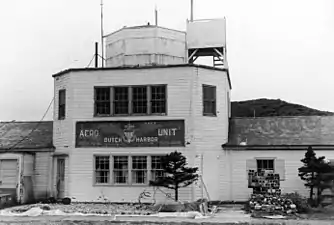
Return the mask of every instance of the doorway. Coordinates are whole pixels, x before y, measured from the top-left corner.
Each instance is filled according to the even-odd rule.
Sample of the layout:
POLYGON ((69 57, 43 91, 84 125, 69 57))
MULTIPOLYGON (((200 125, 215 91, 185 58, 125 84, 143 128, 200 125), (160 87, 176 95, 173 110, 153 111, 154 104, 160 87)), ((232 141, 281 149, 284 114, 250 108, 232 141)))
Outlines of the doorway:
POLYGON ((65 196, 65 159, 63 158, 58 158, 57 161, 57 173, 56 180, 57 194, 57 198, 60 199, 64 198, 65 196))

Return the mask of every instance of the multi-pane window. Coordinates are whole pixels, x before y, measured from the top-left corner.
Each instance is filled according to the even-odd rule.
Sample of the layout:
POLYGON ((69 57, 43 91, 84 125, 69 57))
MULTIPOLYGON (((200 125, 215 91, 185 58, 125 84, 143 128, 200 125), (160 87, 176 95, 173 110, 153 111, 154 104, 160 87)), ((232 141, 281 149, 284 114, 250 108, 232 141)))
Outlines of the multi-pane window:
POLYGON ((114 90, 114 114, 117 115, 128 114, 129 112, 129 88, 127 87, 115 87, 114 90))
POLYGON ((159 114, 166 113, 166 86, 162 85, 158 85, 160 86, 152 86, 151 89, 151 113, 155 114, 159 114))
POLYGON ((129 115, 142 115, 157 114, 161 114, 165 115, 167 112, 167 85, 143 85, 141 86, 129 86, 107 87, 95 87, 95 115, 97 116, 102 115, 100 116, 122 115, 120 116, 129 115))
POLYGON ((144 155, 134 156, 128 157, 130 156, 104 155, 100 156, 94 156, 94 184, 99 185, 148 185, 150 180, 155 180, 165 176, 162 164, 162 155, 148 156, 144 155))
POLYGON ((65 119, 66 103, 66 90, 62 89, 64 90, 59 90, 59 94, 58 107, 58 119, 60 120, 65 119))
POLYGON ((257 162, 257 168, 258 172, 261 172, 263 170, 270 170, 274 171, 274 160, 272 159, 258 159, 257 162))
POLYGON ((99 88, 95 88, 95 114, 98 115, 107 115, 111 114, 111 109, 110 88, 100 87, 99 88))
POLYGON ((203 115, 216 115, 216 87, 214 86, 203 85, 203 115))
POLYGON ((107 184, 109 183, 110 171, 110 157, 108 156, 96 156, 95 159, 95 183, 100 184, 107 184))
POLYGON ((152 156, 151 159, 151 179, 154 180, 155 180, 164 176, 164 172, 162 168, 162 156, 152 156))
POLYGON ((132 90, 132 110, 133 114, 146 114, 147 112, 147 87, 145 86, 140 86, 138 87, 133 87, 132 90))
POLYGON ((132 159, 132 183, 135 184, 146 184, 147 182, 147 157, 145 156, 133 156, 132 159))
POLYGON ((117 184, 127 184, 128 182, 128 157, 126 156, 114 156, 114 165, 113 169, 114 183, 117 184))

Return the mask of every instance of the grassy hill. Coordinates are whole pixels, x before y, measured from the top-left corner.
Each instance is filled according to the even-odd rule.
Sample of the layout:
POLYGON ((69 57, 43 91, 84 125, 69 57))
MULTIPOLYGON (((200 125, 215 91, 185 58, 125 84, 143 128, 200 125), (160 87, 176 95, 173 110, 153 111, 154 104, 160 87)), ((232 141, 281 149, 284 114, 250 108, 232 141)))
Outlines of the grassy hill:
POLYGON ((254 117, 254 109, 255 111, 255 117, 263 117, 286 116, 313 116, 317 115, 322 116, 327 116, 334 115, 334 112, 327 112, 314 109, 304 106, 296 104, 289 103, 281 100, 269 99, 254 99, 256 100, 238 101, 232 102, 232 117, 254 117))

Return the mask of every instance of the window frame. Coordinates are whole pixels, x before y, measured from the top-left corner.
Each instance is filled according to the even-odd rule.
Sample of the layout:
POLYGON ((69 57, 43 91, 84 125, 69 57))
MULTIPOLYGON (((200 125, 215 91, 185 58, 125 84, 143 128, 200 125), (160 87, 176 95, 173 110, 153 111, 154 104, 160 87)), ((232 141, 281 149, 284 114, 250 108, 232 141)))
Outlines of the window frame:
POLYGON ((149 103, 150 111, 148 111, 152 114, 150 115, 167 115, 168 109, 168 92, 167 85, 161 85, 158 84, 154 85, 150 85, 149 90, 150 88, 150 99, 149 103), (165 106, 165 112, 163 113, 152 113, 152 102, 155 100, 152 100, 152 87, 164 87, 165 96, 164 100, 165 106))
POLYGON ((131 91, 130 101, 131 107, 129 114, 130 115, 138 116, 142 115, 144 116, 149 115, 149 108, 150 104, 148 104, 150 98, 149 94, 150 94, 149 88, 150 90, 150 86, 146 85, 135 85, 130 87, 131 91), (134 88, 142 88, 140 87, 145 87, 146 89, 146 113, 135 113, 134 110, 135 107, 134 106, 134 88))
POLYGON ((212 116, 216 117, 217 115, 217 87, 213 85, 202 84, 202 110, 203 116, 212 116), (213 99, 211 99, 205 98, 205 90, 206 88, 213 89, 213 99), (213 112, 205 112, 205 103, 209 101, 212 105, 213 102, 213 108, 214 106, 213 112))
POLYGON ((97 154, 95 155, 94 153, 93 158, 93 185, 96 186, 106 186, 110 185, 111 181, 111 175, 112 171, 111 169, 113 165, 113 160, 111 160, 112 158, 112 156, 108 154, 97 154), (108 181, 110 182, 104 183, 97 183, 96 180, 96 158, 99 157, 109 157, 109 174, 108 181))
POLYGON ((131 158, 131 185, 137 186, 138 185, 147 185, 149 182, 150 178, 149 176, 148 163, 149 159, 148 161, 149 156, 145 155, 132 155, 131 158), (146 161, 146 169, 136 169, 132 168, 134 167, 133 160, 134 162, 134 157, 145 157, 146 161), (145 181, 144 183, 140 183, 134 182, 134 172, 141 172, 139 171, 144 171, 145 177, 145 181))
POLYGON ((158 172, 156 171, 162 171, 162 173, 163 175, 161 176, 165 176, 165 174, 163 170, 164 169, 154 169, 153 166, 153 157, 165 157, 162 155, 151 155, 150 158, 151 159, 150 162, 151 160, 150 165, 151 163, 150 168, 150 177, 149 175, 150 180, 153 179, 154 175, 153 177, 154 171, 158 172))
POLYGON ((166 84, 155 84, 151 85, 143 84, 141 85, 127 85, 105 86, 94 86, 94 117, 114 117, 135 116, 167 116, 168 114, 168 85, 166 84), (110 105, 110 113, 108 114, 98 114, 97 111, 97 94, 96 90, 100 88, 106 88, 110 89, 110 101, 109 99, 110 105), (116 108, 115 101, 115 95, 116 97, 115 89, 117 88, 128 88, 128 111, 125 115, 124 113, 120 114, 116 114, 115 111, 115 106, 116 108), (145 87, 146 89, 146 113, 134 113, 133 110, 134 105, 133 96, 133 89, 137 87, 145 87), (152 113, 152 87, 163 87, 164 89, 164 99, 162 100, 164 103, 164 112, 160 113, 152 113))
POLYGON ((261 170, 259 166, 259 161, 267 161, 268 165, 267 169, 268 167, 269 169, 269 161, 272 161, 272 165, 273 165, 272 169, 274 172, 275 174, 275 160, 277 159, 271 158, 258 158, 254 159, 256 160, 256 171, 258 172, 263 169, 265 168, 261 168, 261 170))
POLYGON ((58 90, 58 120, 64 120, 66 117, 66 89, 62 89, 58 90), (61 99, 63 93, 63 99, 61 99))
POLYGON ((120 187, 118 186, 125 187, 148 187, 149 185, 149 181, 153 179, 153 175, 152 171, 154 171, 154 169, 152 169, 152 158, 155 157, 162 157, 166 154, 94 154, 93 157, 93 166, 92 171, 93 175, 92 184, 94 186, 115 186, 120 187), (142 157, 146 157, 146 178, 145 183, 135 183, 132 178, 132 172, 137 169, 133 169, 133 157, 138 157, 136 156, 142 157), (97 183, 96 180, 96 157, 109 157, 109 172, 108 183, 97 183), (127 179, 127 183, 116 183, 115 180, 114 171, 115 158, 113 157, 127 157, 127 179))
POLYGON ((110 87, 106 86, 94 86, 94 116, 98 117, 101 116, 109 116, 113 114, 112 102, 113 96, 113 89, 110 89, 110 87), (109 89, 109 97, 109 101, 97 101, 97 89, 109 89), (101 114, 97 112, 97 103, 100 102, 109 102, 109 113, 105 114, 101 114))

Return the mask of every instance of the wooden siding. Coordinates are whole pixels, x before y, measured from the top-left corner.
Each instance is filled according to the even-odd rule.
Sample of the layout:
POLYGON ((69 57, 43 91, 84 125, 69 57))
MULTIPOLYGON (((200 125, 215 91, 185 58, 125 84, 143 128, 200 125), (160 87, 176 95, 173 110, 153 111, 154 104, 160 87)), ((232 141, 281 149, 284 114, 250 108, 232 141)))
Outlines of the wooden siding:
MULTIPOLYGON (((195 96, 193 104, 193 125, 194 135, 193 140, 196 152, 201 155, 203 155, 203 181, 210 195, 210 200, 220 200, 225 193, 226 179, 224 174, 218 173, 221 169, 225 167, 225 160, 223 155, 221 155, 222 152, 221 145, 227 142, 228 136, 228 109, 227 93, 229 90, 229 86, 227 76, 224 72, 207 70, 207 69, 197 68, 194 84, 194 91, 193 96, 195 96), (217 98, 216 100, 217 116, 203 116, 203 108, 202 85, 211 85, 216 86, 216 94, 217 98)), ((197 189, 196 193, 198 194, 203 191, 197 189)), ((205 193, 203 197, 208 197, 205 193)))
MULTIPOLYGON (((225 194, 221 191, 226 189, 226 185, 222 188, 226 181, 225 175, 216 172, 226 167, 224 156, 221 156, 221 145, 227 141, 228 119, 228 112, 226 92, 229 87, 226 72, 193 67, 177 67, 172 68, 143 69, 135 70, 86 71, 70 73, 55 81, 54 144, 57 152, 69 152, 69 156, 66 160, 65 177, 66 196, 74 197, 73 201, 95 201, 102 191, 113 201, 133 201, 137 199, 139 194, 147 187, 100 187, 92 185, 93 165, 93 155, 98 153, 102 154, 125 153, 129 154, 140 153, 152 154, 157 153, 168 153, 175 150, 182 151, 187 157, 190 166, 200 166, 201 162, 196 156, 203 154, 204 182, 210 194, 211 199, 218 200, 225 194), (188 143, 186 147, 174 148, 115 148, 98 149, 94 148, 75 148, 75 132, 74 128, 77 121, 122 120, 170 120, 173 119, 185 119, 185 139, 188 143), (94 117, 94 86, 139 85, 147 85, 149 84, 167 84, 167 106, 168 111, 166 116, 106 117, 94 117), (217 89, 217 117, 203 117, 202 112, 202 84, 216 85, 217 89), (64 121, 58 121, 58 89, 67 88, 66 117, 64 121)), ((180 190, 180 200, 186 200, 198 199, 201 195, 200 181, 198 184, 180 190)), ((158 199, 164 200, 162 195, 158 199)))
POLYGON ((47 198, 51 196, 51 191, 50 187, 51 183, 51 177, 52 161, 52 157, 50 152, 38 152, 35 154, 34 173, 34 195, 36 200, 46 199, 47 198))
MULTIPOLYGON (((284 161, 285 168, 283 171, 285 180, 281 182, 281 188, 283 193, 293 192, 296 191, 303 195, 308 196, 308 190, 304 186, 304 184, 298 175, 298 168, 302 166, 302 163, 299 161, 303 158, 306 151, 295 150, 277 151, 252 151, 224 150, 227 156, 226 158, 229 162, 231 169, 227 174, 228 183, 230 192, 229 196, 225 200, 243 201, 247 200, 253 189, 249 189, 247 184, 248 180, 246 169, 247 160, 253 159, 257 157, 264 158, 275 158, 280 161, 280 165, 284 161)), ((325 156, 326 158, 333 159, 334 157, 334 151, 315 151, 317 156, 325 156)), ((219 173, 226 173, 223 170, 219 173)))
MULTIPOLYGON (((94 155, 104 155, 108 154, 113 155, 141 155, 164 154, 168 153, 173 149, 167 148, 154 148, 154 151, 144 148, 135 148, 131 149, 131 152, 127 152, 123 149, 119 149, 112 151, 109 149, 101 149, 84 148, 73 150, 71 154, 71 169, 70 174, 71 174, 69 182, 70 198, 74 197, 73 201, 98 201, 98 197, 103 193, 111 202, 130 202, 137 201, 140 194, 145 190, 151 192, 153 195, 153 188, 148 186, 143 185, 138 187, 132 186, 118 186, 120 187, 109 185, 108 186, 102 185, 94 185, 93 182, 94 173, 93 168, 94 168, 93 163, 94 155)), ((191 187, 185 188, 179 190, 179 200, 191 200, 192 198, 191 187)), ((161 192, 156 192, 156 201, 164 201, 165 199, 161 192)), ((187 150, 181 151, 189 158, 193 158, 187 154, 187 150)), ((165 191, 174 195, 173 191, 162 189, 165 191)))
POLYGON ((73 97, 72 92, 73 88, 71 85, 71 74, 68 74, 61 76, 54 79, 54 98, 53 129, 53 143, 56 148, 56 152, 61 152, 68 153, 68 147, 73 139, 72 135, 74 132, 71 119, 71 110, 73 103, 73 97), (59 105, 58 107, 59 101, 59 90, 64 89, 66 90, 65 114, 65 119, 61 120, 58 119, 59 105))

